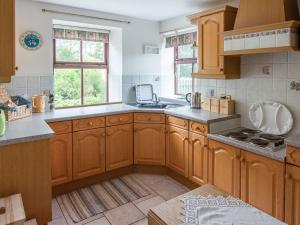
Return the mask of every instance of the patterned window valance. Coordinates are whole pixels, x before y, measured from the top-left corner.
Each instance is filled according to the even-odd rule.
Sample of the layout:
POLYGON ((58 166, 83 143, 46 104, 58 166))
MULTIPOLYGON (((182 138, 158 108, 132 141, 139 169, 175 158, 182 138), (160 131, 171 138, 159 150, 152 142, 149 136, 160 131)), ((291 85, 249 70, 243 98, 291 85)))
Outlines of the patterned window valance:
POLYGON ((183 45, 192 44, 197 41, 197 32, 190 32, 192 33, 187 33, 175 36, 167 37, 166 40, 166 48, 174 47, 183 45))
POLYGON ((90 31, 84 31, 68 29, 58 28, 53 28, 53 38, 56 39, 65 39, 74 40, 93 41, 97 41, 107 43, 109 42, 109 34, 107 33, 96 32, 90 31))

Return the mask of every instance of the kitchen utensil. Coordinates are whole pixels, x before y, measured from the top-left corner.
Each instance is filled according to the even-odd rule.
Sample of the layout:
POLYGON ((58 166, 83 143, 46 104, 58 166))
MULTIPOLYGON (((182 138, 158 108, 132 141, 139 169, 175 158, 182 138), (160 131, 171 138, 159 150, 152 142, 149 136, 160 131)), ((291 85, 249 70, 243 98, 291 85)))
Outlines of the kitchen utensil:
POLYGON ((201 93, 197 92, 193 92, 195 93, 188 93, 186 96, 186 100, 189 104, 190 102, 190 107, 196 109, 200 109, 201 107, 201 93))
POLYGON ((46 110, 46 104, 47 96, 43 95, 37 95, 32 97, 32 107, 34 111, 34 112, 39 113, 45 112, 46 110))
POLYGON ((250 120, 254 127, 265 133, 277 135, 283 135, 288 133, 293 127, 293 121, 294 123, 293 117, 291 113, 287 107, 277 102, 266 101, 264 102, 255 103, 250 107, 249 116, 250 120))

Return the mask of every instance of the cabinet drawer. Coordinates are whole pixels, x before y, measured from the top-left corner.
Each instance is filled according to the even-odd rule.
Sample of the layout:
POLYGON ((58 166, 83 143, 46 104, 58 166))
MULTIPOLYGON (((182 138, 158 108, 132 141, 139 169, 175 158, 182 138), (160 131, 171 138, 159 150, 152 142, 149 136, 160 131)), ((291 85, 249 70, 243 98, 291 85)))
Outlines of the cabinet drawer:
POLYGON ((298 148, 293 147, 289 146, 287 148, 287 162, 294 165, 299 166, 300 166, 300 149, 298 148))
POLYGON ((143 123, 165 123, 165 116, 164 114, 150 113, 135 113, 134 116, 134 122, 143 123))
POLYGON ((187 120, 180 118, 171 116, 167 116, 166 118, 166 122, 168 125, 172 125, 188 130, 188 120, 187 120))
POLYGON ((133 121, 133 114, 131 113, 127 113, 129 114, 123 114, 108 116, 106 118, 106 126, 111 126, 125 124, 132 123, 133 121))
POLYGON ((95 118, 90 118, 75 120, 73 122, 73 131, 78 131, 91 129, 105 127, 105 117, 93 117, 95 118))
POLYGON ((196 133, 201 134, 206 136, 208 133, 208 126, 204 124, 202 124, 198 122, 190 121, 189 124, 190 131, 196 133))
POLYGON ((55 133, 55 134, 59 134, 70 133, 72 132, 72 121, 65 121, 61 122, 54 122, 48 123, 48 124, 55 133))

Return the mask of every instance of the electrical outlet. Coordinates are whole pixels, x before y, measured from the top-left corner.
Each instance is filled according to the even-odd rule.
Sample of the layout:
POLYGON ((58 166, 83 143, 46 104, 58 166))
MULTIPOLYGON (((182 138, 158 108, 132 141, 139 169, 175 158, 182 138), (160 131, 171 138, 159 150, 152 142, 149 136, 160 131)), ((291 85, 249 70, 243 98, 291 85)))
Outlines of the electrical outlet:
POLYGON ((265 75, 270 75, 270 66, 264 66, 262 69, 262 73, 265 75))

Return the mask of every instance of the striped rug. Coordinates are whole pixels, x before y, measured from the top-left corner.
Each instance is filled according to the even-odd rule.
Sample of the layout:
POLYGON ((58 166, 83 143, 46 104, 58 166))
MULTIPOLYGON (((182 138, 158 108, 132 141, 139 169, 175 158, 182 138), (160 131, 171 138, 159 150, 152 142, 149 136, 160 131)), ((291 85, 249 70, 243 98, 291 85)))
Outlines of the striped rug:
POLYGON ((58 202, 63 210, 64 214, 67 213, 73 223, 77 224, 90 218, 109 210, 139 199, 147 196, 152 194, 151 190, 150 190, 142 183, 133 176, 127 175, 107 181, 88 187, 77 190, 57 197, 58 202))

